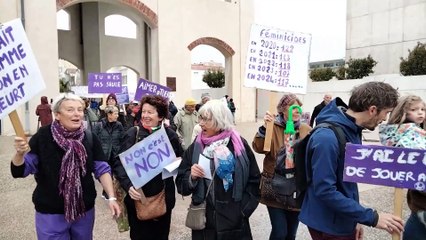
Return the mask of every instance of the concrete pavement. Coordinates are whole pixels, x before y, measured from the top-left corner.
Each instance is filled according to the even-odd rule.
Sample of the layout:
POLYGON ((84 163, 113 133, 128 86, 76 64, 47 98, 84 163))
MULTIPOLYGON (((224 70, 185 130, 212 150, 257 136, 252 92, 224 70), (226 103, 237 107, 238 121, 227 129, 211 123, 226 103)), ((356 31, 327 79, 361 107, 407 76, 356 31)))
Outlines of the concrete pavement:
MULTIPOLYGON (((31 199, 32 193, 35 187, 35 182, 33 177, 29 177, 24 179, 12 179, 10 172, 10 160, 14 153, 13 142, 13 137, 0 136, 0 192, 2 192, 0 214, 0 240, 23 240, 36 239, 34 223, 34 207, 31 199)), ((98 195, 96 206, 96 216, 94 234, 94 240, 122 240, 129 239, 128 233, 118 233, 116 225, 110 214, 105 202, 98 195)), ((393 188, 360 184, 361 200, 362 205, 374 208, 380 211, 393 212, 393 188)), ((170 238, 172 240, 177 240, 190 239, 190 230, 184 226, 184 222, 186 214, 186 210, 190 202, 190 196, 183 199, 181 195, 177 195, 176 200, 176 206, 173 211, 170 238)), ((267 211, 265 206, 260 204, 250 219, 254 240, 261 240, 268 239, 271 228, 267 211)), ((247 141, 251 141, 258 127, 261 123, 251 122, 249 123, 237 123, 236 128, 247 141)), ((380 240, 391 239, 390 235, 384 231, 368 227, 364 227, 366 240, 380 240)), ((298 229, 297 239, 310 239, 307 229, 302 223, 298 229)), ((365 132, 365 138, 369 140, 377 140, 377 132, 365 132)), ((263 155, 255 154, 260 168, 262 167, 263 155)), ((404 200, 404 219, 408 218, 409 210, 404 200)), ((98 193, 102 192, 99 183, 97 187, 98 193)))

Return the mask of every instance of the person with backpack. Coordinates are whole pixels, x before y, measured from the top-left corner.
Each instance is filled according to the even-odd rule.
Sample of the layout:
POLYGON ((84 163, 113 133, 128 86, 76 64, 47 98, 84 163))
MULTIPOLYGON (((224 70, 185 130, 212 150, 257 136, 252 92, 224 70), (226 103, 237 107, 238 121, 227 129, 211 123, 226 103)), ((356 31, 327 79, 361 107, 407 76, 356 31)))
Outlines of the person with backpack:
MULTIPOLYGON (((426 114, 425 112, 426 106, 422 99, 418 96, 410 95, 401 99, 389 118, 388 123, 380 126, 379 131, 380 140, 383 145, 388 146, 416 149, 426 149, 426 131, 418 126, 425 121, 426 114)), ((415 240, 426 239, 426 191, 422 191, 411 189, 407 190, 407 202, 411 212, 410 216, 406 222, 403 234, 403 240, 415 240)))
MULTIPOLYGON (((302 102, 293 94, 284 94, 277 105, 278 116, 275 116, 268 111, 264 117, 265 124, 260 127, 253 140, 252 145, 255 152, 265 154, 263 162, 263 171, 261 175, 261 195, 260 202, 266 205, 271 223, 272 229, 269 238, 271 240, 283 239, 288 240, 295 239, 299 223, 298 219, 299 211, 294 205, 287 202, 282 192, 273 187, 273 183, 274 179, 281 175, 284 176, 291 173, 294 169, 293 157, 291 144, 298 139, 302 139, 308 134, 311 129, 309 125, 301 123, 301 115, 298 109, 293 108, 292 113, 292 121, 295 127, 295 134, 284 134, 289 116, 289 109, 292 105, 301 106, 302 102), (274 121, 270 151, 264 151, 266 127, 266 123, 274 121)), ((294 182, 290 187, 296 187, 294 182)), ((289 194, 293 196, 293 192, 289 194)))
MULTIPOLYGON (((306 151, 306 156, 312 156, 305 161, 310 162, 306 167, 311 174, 311 182, 307 188, 300 213, 299 220, 307 226, 313 240, 334 239, 363 239, 363 230, 360 224, 386 230, 390 233, 400 233, 403 229, 403 222, 401 218, 388 213, 379 213, 373 209, 362 206, 359 202, 359 194, 357 184, 343 181, 344 157, 340 152, 339 141, 331 128, 323 127, 313 132, 308 141, 306 151)), ((381 122, 386 120, 388 115, 397 104, 399 93, 390 85, 383 82, 367 82, 356 87, 352 90, 348 107, 340 98, 336 98, 321 111, 316 120, 317 124, 326 123, 331 123, 341 128, 345 134, 347 142, 358 144, 362 143, 362 129, 374 130, 381 122)))

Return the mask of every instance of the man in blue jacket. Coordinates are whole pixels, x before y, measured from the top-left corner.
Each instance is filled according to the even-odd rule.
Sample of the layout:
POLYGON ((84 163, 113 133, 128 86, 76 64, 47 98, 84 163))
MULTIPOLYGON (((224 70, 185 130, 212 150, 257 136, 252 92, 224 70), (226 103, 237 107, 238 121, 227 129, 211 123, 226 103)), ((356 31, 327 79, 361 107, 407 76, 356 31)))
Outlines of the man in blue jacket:
MULTIPOLYGON (((362 239, 363 231, 361 224, 386 230, 390 233, 400 233, 403 228, 403 222, 401 218, 387 213, 380 213, 370 208, 366 208, 360 205, 358 188, 356 183, 348 182, 343 182, 343 171, 344 159, 339 159, 339 144, 334 132, 328 128, 321 128, 314 132, 307 145, 307 150, 312 152, 312 181, 307 190, 299 217, 300 221, 307 225, 313 240, 336 239, 362 239)), ((381 122, 386 120, 387 116, 397 104, 399 94, 396 89, 386 83, 380 82, 368 82, 354 88, 351 93, 348 106, 339 98, 335 99, 323 109, 317 118, 317 124, 324 122, 332 122, 340 126, 346 135, 347 143, 362 144, 361 134, 363 129, 374 130, 381 122)))

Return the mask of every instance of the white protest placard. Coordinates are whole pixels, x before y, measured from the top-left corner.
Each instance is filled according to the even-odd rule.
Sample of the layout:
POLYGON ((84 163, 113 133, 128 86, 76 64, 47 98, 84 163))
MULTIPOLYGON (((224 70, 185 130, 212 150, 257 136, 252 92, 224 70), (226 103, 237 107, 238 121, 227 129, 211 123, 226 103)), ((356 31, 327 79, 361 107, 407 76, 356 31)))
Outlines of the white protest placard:
POLYGON ((162 172, 162 179, 165 179, 171 177, 176 176, 178 172, 178 168, 180 164, 182 161, 182 159, 180 157, 168 165, 164 167, 163 171, 162 172))
POLYGON ((287 31, 275 28, 253 24, 251 28, 250 39, 246 61, 244 86, 249 87, 253 87, 280 92, 289 92, 302 94, 306 94, 307 89, 308 70, 311 40, 310 34, 287 31))
POLYGON ((75 92, 73 93, 81 97, 92 98, 102 98, 103 96, 103 94, 99 93, 88 93, 88 86, 71 86, 71 91, 75 92))
POLYGON ((16 19, 5 23, 0 28, 0 119, 13 111, 21 105, 29 100, 43 90, 45 86, 42 76, 23 27, 20 19, 16 19))
POLYGON ((164 127, 161 128, 119 155, 122 164, 134 187, 137 189, 143 186, 157 175, 161 173, 164 167, 165 167, 177 158, 176 157, 173 148, 167 135, 164 127))
POLYGON ((210 166, 211 160, 204 156, 205 155, 200 154, 199 158, 198 163, 200 166, 204 171, 204 178, 208 179, 212 179, 211 168, 211 164, 210 166))

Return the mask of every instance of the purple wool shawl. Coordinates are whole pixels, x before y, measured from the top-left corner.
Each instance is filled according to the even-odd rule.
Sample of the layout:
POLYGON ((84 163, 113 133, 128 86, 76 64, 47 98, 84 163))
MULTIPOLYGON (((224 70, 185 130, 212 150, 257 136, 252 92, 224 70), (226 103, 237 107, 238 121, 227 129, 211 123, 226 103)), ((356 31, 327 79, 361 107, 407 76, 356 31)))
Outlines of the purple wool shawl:
POLYGON ((87 153, 82 141, 84 137, 84 130, 83 126, 74 131, 67 131, 56 119, 51 126, 51 130, 54 140, 58 145, 62 149, 65 151, 62 161, 59 179, 59 193, 64 197, 64 205, 65 219, 69 222, 77 220, 85 215, 85 207, 83 199, 83 194, 80 176, 85 176, 86 170, 87 153))

